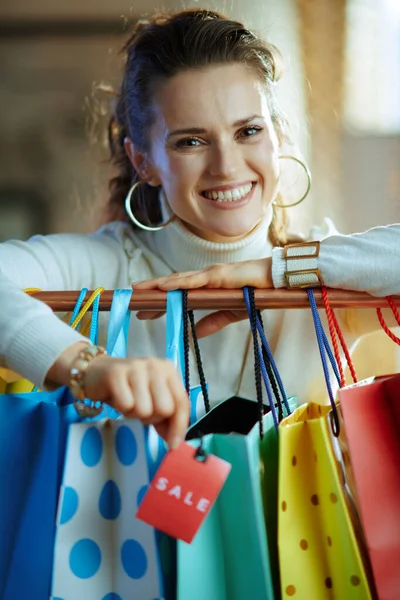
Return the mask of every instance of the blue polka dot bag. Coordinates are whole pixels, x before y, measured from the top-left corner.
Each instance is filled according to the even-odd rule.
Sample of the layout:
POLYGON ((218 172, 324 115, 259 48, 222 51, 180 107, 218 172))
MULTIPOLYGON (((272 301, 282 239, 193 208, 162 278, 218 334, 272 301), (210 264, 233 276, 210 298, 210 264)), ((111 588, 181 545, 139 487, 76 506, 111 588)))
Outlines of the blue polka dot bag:
MULTIPOLYGON (((146 492, 150 479, 158 467, 166 451, 165 445, 152 427, 146 427, 138 420, 118 418, 118 414, 108 407, 107 418, 91 422, 76 423, 69 428, 57 520, 51 600, 153 600, 174 597, 176 561, 175 557, 176 545, 174 541, 135 517, 138 505, 146 492)), ((128 310, 132 290, 115 290, 111 309, 107 348, 108 353, 120 357, 126 356, 130 314, 128 310)))

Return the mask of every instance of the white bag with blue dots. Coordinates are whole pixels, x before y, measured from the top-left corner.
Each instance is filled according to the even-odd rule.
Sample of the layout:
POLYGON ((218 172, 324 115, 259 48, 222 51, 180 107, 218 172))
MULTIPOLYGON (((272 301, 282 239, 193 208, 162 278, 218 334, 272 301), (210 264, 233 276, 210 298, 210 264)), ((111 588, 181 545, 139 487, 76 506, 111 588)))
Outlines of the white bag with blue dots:
POLYGON ((77 424, 70 427, 63 483, 59 503, 53 574, 52 600, 131 600, 135 598, 142 600, 153 600, 163 597, 162 575, 155 529, 135 518, 136 511, 149 483, 148 462, 146 452, 144 426, 137 420, 102 420, 94 422, 77 424))

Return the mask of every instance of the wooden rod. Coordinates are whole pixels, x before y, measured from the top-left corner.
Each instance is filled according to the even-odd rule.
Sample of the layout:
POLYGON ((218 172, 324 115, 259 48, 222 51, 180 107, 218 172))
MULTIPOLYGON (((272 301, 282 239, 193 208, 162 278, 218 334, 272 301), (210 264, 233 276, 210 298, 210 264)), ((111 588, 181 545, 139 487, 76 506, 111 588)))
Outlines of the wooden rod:
MULTIPOLYGON (((241 288, 229 290, 223 289, 200 289, 189 291, 188 298, 189 309, 208 310, 235 310, 246 309, 241 288)), ((261 309, 293 309, 310 308, 306 291, 301 289, 292 290, 282 289, 257 289, 255 293, 257 307, 261 309)), ((327 290, 332 308, 384 308, 388 306, 387 301, 383 298, 374 297, 366 293, 333 289, 327 290)), ((44 302, 56 312, 66 312, 74 310, 80 291, 49 291, 32 294, 32 296, 44 302)), ((132 311, 144 310, 151 311, 163 311, 166 307, 166 292, 158 290, 133 291, 130 307, 132 311)), ((114 290, 106 290, 100 295, 100 311, 110 311, 114 290)), ((322 295, 320 289, 315 289, 314 293, 316 301, 318 307, 323 307, 322 295)), ((400 306, 400 295, 392 296, 394 303, 400 306)), ((85 300, 89 298, 92 292, 88 291, 85 300)))

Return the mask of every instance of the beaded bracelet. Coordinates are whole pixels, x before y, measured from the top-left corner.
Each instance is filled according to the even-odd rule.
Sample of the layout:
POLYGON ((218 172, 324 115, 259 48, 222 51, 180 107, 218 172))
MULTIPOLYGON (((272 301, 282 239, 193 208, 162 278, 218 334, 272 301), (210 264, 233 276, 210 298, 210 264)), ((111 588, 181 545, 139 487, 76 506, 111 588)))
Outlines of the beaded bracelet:
POLYGON ((101 412, 103 407, 102 403, 95 402, 90 405, 85 402, 84 381, 86 371, 89 365, 97 356, 107 354, 104 348, 100 346, 89 345, 80 351, 77 357, 74 361, 70 370, 70 376, 69 387, 75 399, 74 406, 79 415, 83 417, 93 417, 97 415, 101 412))

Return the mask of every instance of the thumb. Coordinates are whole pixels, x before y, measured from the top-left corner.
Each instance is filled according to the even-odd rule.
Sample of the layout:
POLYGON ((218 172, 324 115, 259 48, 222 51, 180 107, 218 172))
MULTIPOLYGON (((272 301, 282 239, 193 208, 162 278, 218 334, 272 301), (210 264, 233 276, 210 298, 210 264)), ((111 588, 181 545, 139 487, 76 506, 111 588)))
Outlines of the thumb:
POLYGON ((198 338, 206 337, 219 331, 230 324, 249 318, 246 310, 233 311, 227 310, 220 310, 204 317, 196 324, 196 332, 198 338))

